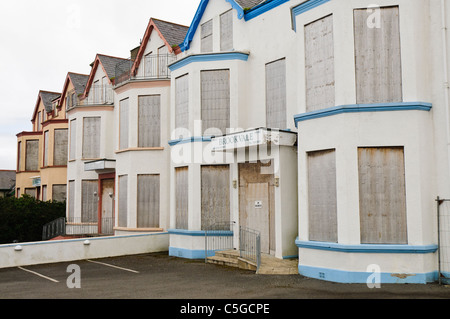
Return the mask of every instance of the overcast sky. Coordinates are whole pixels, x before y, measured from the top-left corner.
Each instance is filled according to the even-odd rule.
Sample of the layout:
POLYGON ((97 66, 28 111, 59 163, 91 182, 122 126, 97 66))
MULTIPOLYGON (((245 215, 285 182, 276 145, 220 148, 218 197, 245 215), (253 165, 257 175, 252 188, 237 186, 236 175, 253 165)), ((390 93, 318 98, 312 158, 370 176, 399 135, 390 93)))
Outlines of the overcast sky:
POLYGON ((61 92, 67 72, 90 74, 90 64, 98 53, 126 58, 130 56, 130 50, 138 46, 143 36, 150 18, 152 17, 189 26, 193 18, 200 0, 131 0, 126 2, 117 0, 36 0, 9 1, 0 0, 0 107, 2 115, 0 119, 0 169, 16 169, 16 155, 17 133, 31 130, 31 119, 37 99, 39 90, 61 92))

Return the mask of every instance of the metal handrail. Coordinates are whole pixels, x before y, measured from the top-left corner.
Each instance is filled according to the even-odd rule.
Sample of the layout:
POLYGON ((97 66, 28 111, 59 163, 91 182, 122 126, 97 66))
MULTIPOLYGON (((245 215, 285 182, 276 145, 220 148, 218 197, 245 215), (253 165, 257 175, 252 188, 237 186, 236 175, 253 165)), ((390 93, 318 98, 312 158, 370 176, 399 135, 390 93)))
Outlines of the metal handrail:
POLYGON ((239 249, 241 258, 247 260, 256 264, 257 272, 261 265, 261 237, 260 232, 252 229, 240 226, 239 233, 239 249))
POLYGON ((226 250, 233 249, 233 245, 234 225, 237 224, 233 221, 227 221, 223 222, 216 222, 205 228, 205 263, 207 262, 207 258, 210 257, 210 252, 221 251, 226 250))
POLYGON ((132 80, 162 79, 170 79, 171 72, 168 66, 172 63, 176 61, 176 56, 173 54, 152 54, 142 58, 139 68, 139 73, 138 70, 133 70, 134 63, 135 61, 131 59, 128 59, 116 65, 114 83, 116 86, 127 81, 132 80))
POLYGON ((66 231, 66 221, 64 217, 61 217, 43 226, 43 230, 42 239, 43 240, 45 241, 55 237, 65 235, 66 231))

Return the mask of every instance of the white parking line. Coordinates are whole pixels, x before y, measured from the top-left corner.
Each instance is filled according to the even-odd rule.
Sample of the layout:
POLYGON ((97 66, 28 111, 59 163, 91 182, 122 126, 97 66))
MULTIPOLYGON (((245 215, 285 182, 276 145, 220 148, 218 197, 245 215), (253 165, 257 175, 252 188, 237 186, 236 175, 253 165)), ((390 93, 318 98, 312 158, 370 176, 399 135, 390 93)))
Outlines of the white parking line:
POLYGON ((60 282, 56 280, 41 274, 24 268, 19 266, 18 268, 25 271, 36 275, 40 277, 44 278, 53 282, 57 283, 60 282))
POLYGON ((139 271, 137 271, 130 269, 117 266, 101 262, 90 260, 85 260, 92 263, 95 263, 110 267, 119 269, 130 272, 135 273, 139 273, 139 271))

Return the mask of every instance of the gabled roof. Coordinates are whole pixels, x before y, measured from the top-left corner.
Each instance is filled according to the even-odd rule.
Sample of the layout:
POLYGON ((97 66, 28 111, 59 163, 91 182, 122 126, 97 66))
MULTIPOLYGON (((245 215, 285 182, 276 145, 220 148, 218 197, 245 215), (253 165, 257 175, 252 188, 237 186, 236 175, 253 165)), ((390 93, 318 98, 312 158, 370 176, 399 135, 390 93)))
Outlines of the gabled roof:
POLYGON ((64 82, 63 90, 61 95, 61 99, 64 100, 66 96, 69 82, 71 82, 77 95, 83 94, 85 90, 89 75, 80 74, 71 72, 69 72, 66 77, 65 84, 64 82))
POLYGON ((112 84, 111 79, 115 77, 116 64, 123 62, 128 60, 127 59, 110 56, 101 54, 97 54, 92 66, 91 72, 88 78, 85 89, 83 95, 86 97, 88 94, 92 85, 93 80, 98 68, 101 67, 105 73, 109 83, 112 84))
POLYGON ((41 101, 44 105, 45 109, 47 113, 51 112, 53 110, 52 101, 56 99, 61 96, 61 93, 52 92, 46 91, 40 90, 42 91, 39 91, 38 97, 33 114, 32 118, 32 122, 34 121, 41 101))
POLYGON ((183 41, 189 28, 189 27, 174 23, 153 18, 151 18, 148 25, 143 38, 142 43, 137 54, 133 65, 132 72, 136 72, 139 67, 142 58, 151 35, 153 31, 156 31, 169 49, 169 52, 180 53, 174 48, 179 46, 183 41))
MULTIPOLYGON (((233 9, 237 10, 237 17, 246 21, 254 18, 290 0, 222 0, 230 3, 233 9)), ((209 0, 201 0, 201 1, 194 17, 189 29, 183 42, 180 46, 180 50, 184 51, 188 50, 191 42, 198 27, 201 19, 204 13, 209 2, 209 0)))

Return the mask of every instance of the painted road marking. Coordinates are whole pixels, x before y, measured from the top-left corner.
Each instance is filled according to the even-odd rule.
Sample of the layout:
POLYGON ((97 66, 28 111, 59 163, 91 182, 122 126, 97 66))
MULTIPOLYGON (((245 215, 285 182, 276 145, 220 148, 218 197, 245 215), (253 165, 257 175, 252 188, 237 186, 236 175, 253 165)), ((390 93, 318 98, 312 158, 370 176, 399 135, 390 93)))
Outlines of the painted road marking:
POLYGON ((95 263, 106 266, 119 269, 130 272, 135 273, 139 273, 139 271, 137 271, 130 269, 117 266, 101 262, 91 260, 87 260, 88 262, 95 263))
POLYGON ((46 279, 53 282, 57 283, 60 282, 56 280, 41 274, 24 268, 22 267, 17 267, 20 269, 27 272, 34 274, 38 276, 46 279))

